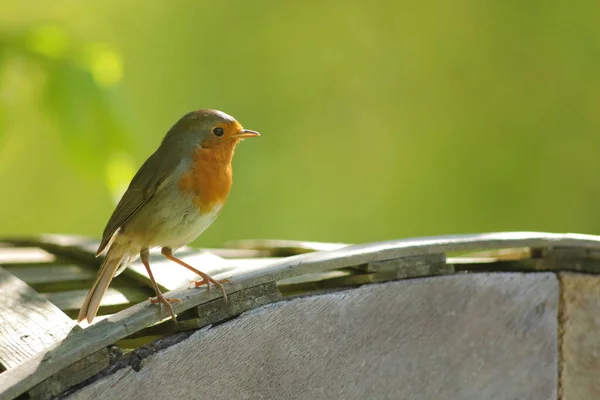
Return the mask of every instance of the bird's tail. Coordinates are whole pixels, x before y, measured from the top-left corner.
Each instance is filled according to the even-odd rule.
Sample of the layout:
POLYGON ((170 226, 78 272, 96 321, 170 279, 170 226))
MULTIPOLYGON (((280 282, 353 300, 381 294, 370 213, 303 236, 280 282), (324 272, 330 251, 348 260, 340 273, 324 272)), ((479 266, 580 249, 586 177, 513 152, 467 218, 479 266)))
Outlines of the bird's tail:
POLYGON ((78 323, 87 318, 88 323, 91 323, 98 311, 102 298, 108 289, 109 285, 125 256, 123 248, 119 246, 111 246, 100 267, 98 274, 94 283, 87 295, 81 307, 78 317, 78 323))

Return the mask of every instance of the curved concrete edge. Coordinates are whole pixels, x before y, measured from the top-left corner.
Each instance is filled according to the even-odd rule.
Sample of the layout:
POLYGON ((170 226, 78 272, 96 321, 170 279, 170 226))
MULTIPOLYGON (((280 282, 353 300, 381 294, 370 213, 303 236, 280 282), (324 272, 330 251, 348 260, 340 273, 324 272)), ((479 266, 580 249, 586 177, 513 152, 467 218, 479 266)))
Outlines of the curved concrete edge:
POLYGON ((212 399, 392 399, 407 398, 430 399, 556 399, 558 382, 558 325, 559 285, 555 274, 488 273, 480 274, 426 278, 370 285, 352 290, 279 302, 246 313, 230 322, 194 333, 186 340, 148 358, 140 371, 123 369, 92 384, 71 395, 68 399, 130 399, 163 398, 194 399, 206 396, 212 399))

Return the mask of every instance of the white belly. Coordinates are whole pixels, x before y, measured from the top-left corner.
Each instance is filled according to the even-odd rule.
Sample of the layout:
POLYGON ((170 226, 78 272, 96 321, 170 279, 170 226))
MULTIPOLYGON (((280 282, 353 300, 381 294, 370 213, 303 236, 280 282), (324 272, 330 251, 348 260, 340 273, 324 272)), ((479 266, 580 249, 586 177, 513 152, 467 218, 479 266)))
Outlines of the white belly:
POLYGON ((170 247, 174 249, 184 246, 194 240, 204 232, 214 221, 221 211, 222 206, 217 206, 207 213, 201 213, 192 203, 188 206, 181 204, 174 204, 164 216, 159 212, 157 217, 162 220, 161 227, 155 230, 156 234, 150 240, 150 247, 170 247))
POLYGON ((214 221, 222 209, 222 205, 217 205, 208 212, 202 212, 194 205, 192 196, 182 194, 176 190, 166 190, 158 194, 140 209, 132 219, 125 224, 121 240, 125 239, 130 242, 131 247, 136 250, 155 247, 168 247, 175 249, 186 245, 203 233, 214 221), (156 204, 163 205, 160 207, 156 204))

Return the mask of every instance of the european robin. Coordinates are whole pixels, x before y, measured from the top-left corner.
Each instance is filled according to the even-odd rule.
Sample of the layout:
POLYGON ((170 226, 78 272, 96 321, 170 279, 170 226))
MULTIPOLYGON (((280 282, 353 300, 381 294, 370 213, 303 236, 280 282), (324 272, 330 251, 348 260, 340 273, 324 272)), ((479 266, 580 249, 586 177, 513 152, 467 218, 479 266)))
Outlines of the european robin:
POLYGON ((181 301, 164 297, 154 279, 149 263, 149 248, 161 247, 161 253, 167 258, 199 275, 203 279, 194 283, 196 287, 206 283, 209 290, 211 283, 221 290, 225 299, 227 299, 223 284, 174 256, 174 250, 190 243, 207 229, 220 213, 229 194, 232 183, 232 159, 236 145, 243 139, 260 136, 258 132, 245 129, 231 116, 216 110, 200 110, 186 114, 168 131, 157 150, 148 158, 135 175, 108 222, 96 255, 106 254, 94 284, 85 299, 78 317, 78 321, 85 319, 91 323, 97 313, 101 301, 113 277, 122 272, 130 261, 139 255, 157 295, 149 301, 164 304, 175 321, 176 319, 171 303, 181 301))

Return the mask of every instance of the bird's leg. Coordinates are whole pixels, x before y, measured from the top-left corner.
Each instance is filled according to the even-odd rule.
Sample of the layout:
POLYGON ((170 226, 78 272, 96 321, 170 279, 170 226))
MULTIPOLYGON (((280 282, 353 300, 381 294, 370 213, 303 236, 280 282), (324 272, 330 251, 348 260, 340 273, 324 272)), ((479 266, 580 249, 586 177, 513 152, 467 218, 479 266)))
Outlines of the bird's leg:
POLYGON ((168 310, 174 322, 178 321, 177 320, 171 303, 176 303, 183 302, 179 299, 169 298, 164 297, 157 284, 155 280, 149 264, 149 249, 144 249, 140 251, 141 259, 149 275, 152 284, 156 293, 156 297, 149 299, 152 304, 163 303, 168 310))
POLYGON ((207 274, 200 271, 188 264, 174 256, 171 248, 167 247, 163 247, 161 251, 164 256, 168 259, 175 262, 197 274, 203 278, 202 280, 193 282, 196 287, 206 284, 210 292, 210 283, 213 283, 222 293, 225 301, 227 301, 227 295, 223 286, 222 283, 226 283, 231 282, 227 279, 219 281, 214 279, 207 274))

